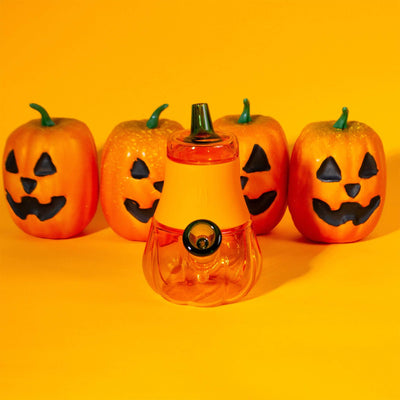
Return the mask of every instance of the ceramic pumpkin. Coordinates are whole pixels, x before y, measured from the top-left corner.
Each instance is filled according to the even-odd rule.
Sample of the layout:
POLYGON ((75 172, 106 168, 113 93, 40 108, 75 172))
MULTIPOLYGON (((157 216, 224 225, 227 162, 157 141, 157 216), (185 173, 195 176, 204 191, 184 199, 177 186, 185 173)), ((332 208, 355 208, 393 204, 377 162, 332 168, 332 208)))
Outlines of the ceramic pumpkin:
POLYGON ((4 149, 3 168, 3 181, 10 214, 17 226, 27 233, 36 236, 47 238, 67 238, 76 235, 82 231, 94 216, 98 199, 98 176, 96 147, 90 131, 84 123, 74 119, 64 118, 57 118, 51 119, 46 111, 40 105, 32 104, 30 106, 41 113, 42 118, 33 120, 19 127, 9 136, 4 149))
POLYGON ((280 222, 286 209, 287 201, 287 187, 289 162, 288 145, 283 129, 277 121, 271 117, 260 115, 250 115, 249 101, 244 98, 244 108, 241 115, 230 115, 217 119, 214 123, 215 130, 234 134, 239 140, 239 154, 241 169, 241 182, 243 194, 252 220, 254 230, 256 234, 264 234, 270 231, 280 222))
POLYGON ((314 241, 331 243, 352 242, 366 237, 375 227, 380 217, 385 199, 386 171, 384 149, 379 136, 369 127, 361 122, 351 121, 347 122, 348 114, 347 108, 343 108, 342 115, 336 123, 332 121, 311 123, 305 127, 294 145, 291 159, 288 202, 293 221, 298 230, 306 237, 314 241))
POLYGON ((165 104, 156 109, 149 120, 135 120, 123 122, 116 126, 109 136, 104 146, 101 165, 101 175, 100 196, 102 208, 106 219, 113 230, 122 237, 130 240, 145 241, 148 235, 152 219, 159 200, 163 185, 166 156, 166 148, 167 138, 170 134, 183 128, 178 122, 167 119, 159 119, 160 113, 169 105, 165 104))

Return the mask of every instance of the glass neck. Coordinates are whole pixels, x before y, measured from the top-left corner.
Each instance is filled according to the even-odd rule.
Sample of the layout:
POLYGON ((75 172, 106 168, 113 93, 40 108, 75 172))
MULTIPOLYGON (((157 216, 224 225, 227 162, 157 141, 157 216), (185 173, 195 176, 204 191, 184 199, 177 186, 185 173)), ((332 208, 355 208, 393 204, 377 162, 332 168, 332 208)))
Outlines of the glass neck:
POLYGON ((192 111, 191 128, 190 135, 183 140, 188 143, 192 143, 197 144, 201 143, 206 144, 210 144, 222 141, 222 138, 215 132, 213 128, 209 110, 207 103, 200 103, 192 105, 192 111))

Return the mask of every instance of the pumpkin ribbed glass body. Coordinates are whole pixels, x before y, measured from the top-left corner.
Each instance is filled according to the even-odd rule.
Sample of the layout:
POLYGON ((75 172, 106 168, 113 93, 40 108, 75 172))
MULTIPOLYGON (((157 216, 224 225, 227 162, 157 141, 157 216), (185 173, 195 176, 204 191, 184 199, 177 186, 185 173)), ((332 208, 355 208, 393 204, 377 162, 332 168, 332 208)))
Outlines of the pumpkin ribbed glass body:
POLYGON ((167 299, 175 303, 202 306, 212 306, 236 301, 246 295, 253 286, 260 272, 261 258, 257 241, 251 226, 251 220, 241 191, 237 139, 230 135, 193 135, 193 125, 191 134, 183 132, 170 136, 167 145, 167 161, 164 187, 155 215, 143 258, 143 266, 146 278, 153 289, 167 299))

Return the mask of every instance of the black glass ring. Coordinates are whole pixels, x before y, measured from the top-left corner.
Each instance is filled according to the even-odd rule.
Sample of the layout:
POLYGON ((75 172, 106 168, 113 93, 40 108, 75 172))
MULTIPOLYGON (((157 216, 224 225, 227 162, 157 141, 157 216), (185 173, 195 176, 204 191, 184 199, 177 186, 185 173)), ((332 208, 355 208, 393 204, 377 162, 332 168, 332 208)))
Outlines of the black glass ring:
POLYGON ((222 235, 218 226, 211 221, 204 219, 200 219, 192 222, 186 227, 183 233, 183 243, 186 249, 193 255, 203 257, 213 254, 220 246, 222 239, 222 235))

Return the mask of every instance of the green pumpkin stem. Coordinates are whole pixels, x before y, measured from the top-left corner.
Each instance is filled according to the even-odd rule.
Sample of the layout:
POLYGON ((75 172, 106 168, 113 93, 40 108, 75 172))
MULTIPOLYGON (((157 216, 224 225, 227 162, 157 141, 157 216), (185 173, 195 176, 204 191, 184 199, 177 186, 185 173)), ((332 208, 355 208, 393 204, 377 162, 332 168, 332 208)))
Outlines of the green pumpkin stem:
POLYGON ((162 111, 166 109, 168 106, 168 104, 163 104, 155 110, 147 122, 146 125, 149 129, 154 129, 158 127, 159 121, 159 117, 162 111))
POLYGON ((50 127, 55 125, 55 123, 50 117, 46 110, 41 106, 37 104, 31 102, 30 107, 40 112, 42 118, 41 121, 42 126, 46 127, 50 127))
POLYGON ((342 114, 340 117, 333 126, 334 128, 338 129, 343 130, 347 128, 347 124, 348 114, 349 112, 347 107, 343 107, 342 110, 342 114))
POLYGON ((238 121, 239 124, 244 124, 249 123, 251 122, 250 111, 250 104, 248 99, 246 97, 243 101, 244 105, 243 111, 238 121))
POLYGON ((192 104, 192 112, 191 127, 190 136, 184 139, 186 142, 195 143, 212 143, 217 142, 222 140, 220 136, 214 131, 208 105, 205 103, 192 104))

